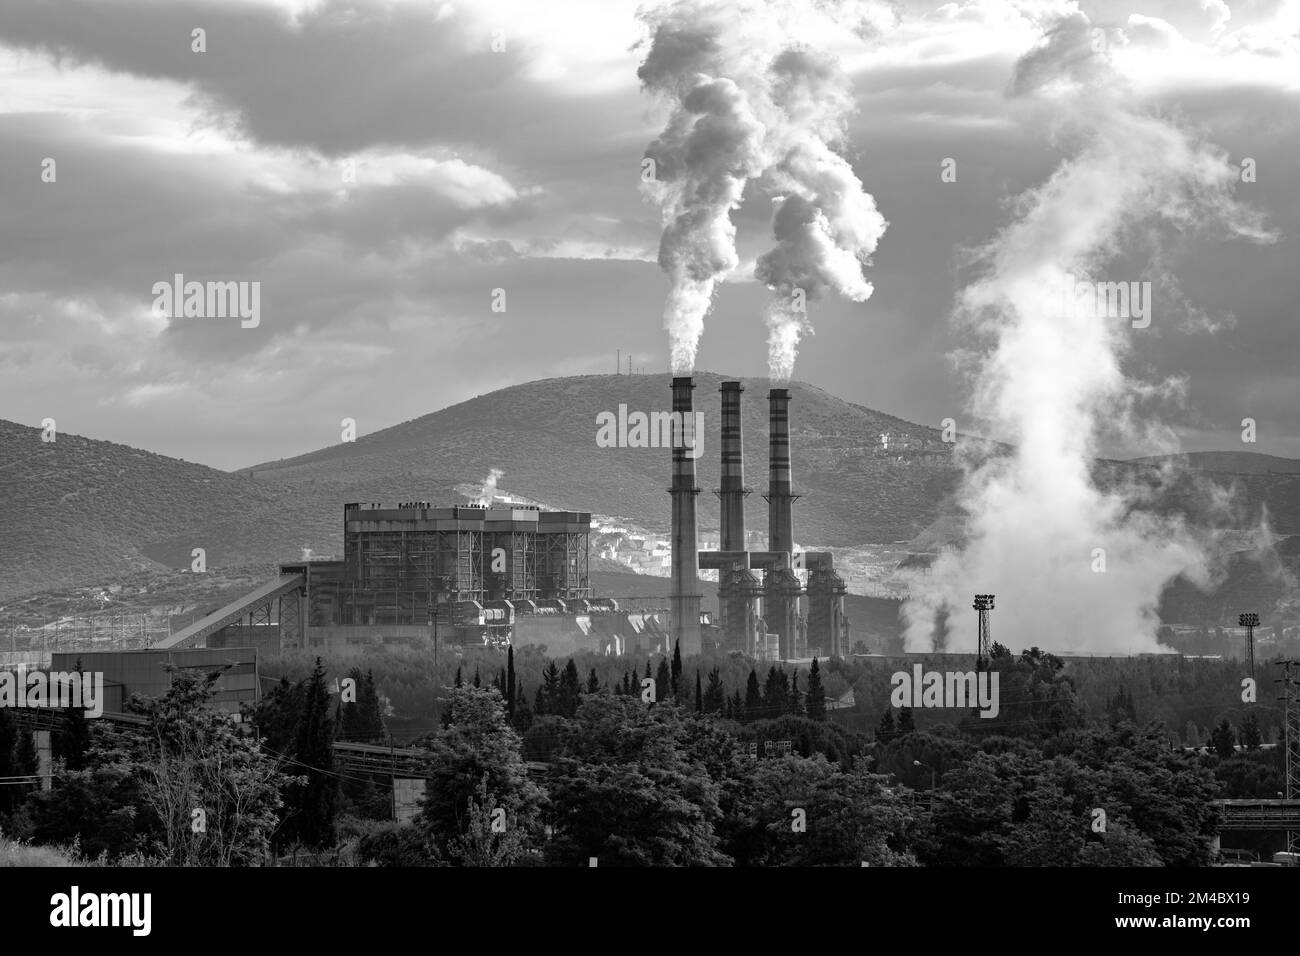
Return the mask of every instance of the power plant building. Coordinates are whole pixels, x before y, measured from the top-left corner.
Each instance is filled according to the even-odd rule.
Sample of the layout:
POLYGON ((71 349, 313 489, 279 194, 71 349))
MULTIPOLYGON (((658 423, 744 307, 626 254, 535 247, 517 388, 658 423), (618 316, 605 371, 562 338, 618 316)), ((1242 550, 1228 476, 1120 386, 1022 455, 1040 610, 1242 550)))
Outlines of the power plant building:
POLYGON ((591 514, 511 504, 435 506, 424 500, 393 505, 345 504, 343 558, 281 564, 279 577, 162 641, 156 647, 256 648, 261 653, 359 643, 392 643, 468 645, 544 644, 552 656, 590 649, 612 654, 670 652, 677 645, 685 656, 711 649, 740 652, 759 659, 802 659, 810 655, 842 656, 848 653, 849 623, 844 612, 845 584, 828 552, 795 552, 790 427, 790 389, 769 389, 768 551, 748 551, 743 501, 752 492, 744 485, 741 382, 721 383, 720 550, 699 552, 695 447, 687 431, 695 416, 694 379, 683 376, 672 378, 673 441, 670 478, 670 590, 666 609, 633 612, 594 594, 590 578, 591 514), (703 609, 699 569, 718 570, 717 615, 703 609))
POLYGON ((588 649, 613 654, 666 652, 672 648, 667 610, 621 610, 614 600, 594 596, 589 574, 591 515, 585 512, 550 511, 531 506, 434 506, 416 500, 391 507, 353 502, 344 506, 344 557, 339 560, 308 560, 280 565, 280 577, 172 636, 159 647, 207 646, 213 648, 254 647, 264 655, 295 648, 324 648, 352 644, 477 645, 544 644, 554 656, 588 649))

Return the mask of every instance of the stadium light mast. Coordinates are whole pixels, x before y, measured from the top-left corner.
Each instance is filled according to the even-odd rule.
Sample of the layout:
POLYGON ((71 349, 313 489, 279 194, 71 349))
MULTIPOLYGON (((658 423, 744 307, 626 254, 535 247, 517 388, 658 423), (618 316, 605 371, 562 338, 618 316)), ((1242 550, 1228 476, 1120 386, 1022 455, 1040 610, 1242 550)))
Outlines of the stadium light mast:
POLYGON ((978 633, 977 672, 990 668, 991 658, 991 642, 988 612, 994 608, 994 594, 977 594, 974 598, 973 609, 978 611, 978 633))
POLYGON ((1254 628, 1260 625, 1260 616, 1256 613, 1241 613, 1239 617, 1239 625, 1247 630, 1246 647, 1246 655, 1250 676, 1253 680, 1255 675, 1254 632, 1254 628))

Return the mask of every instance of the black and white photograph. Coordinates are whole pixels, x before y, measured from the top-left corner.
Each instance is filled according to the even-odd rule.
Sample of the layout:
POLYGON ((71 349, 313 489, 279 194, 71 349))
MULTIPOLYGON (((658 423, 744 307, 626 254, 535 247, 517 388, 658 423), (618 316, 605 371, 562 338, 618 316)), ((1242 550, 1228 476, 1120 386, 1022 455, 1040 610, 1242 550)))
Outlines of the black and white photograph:
POLYGON ((509 869, 475 891, 527 895, 558 885, 576 901, 694 893, 686 882, 623 883, 625 868, 813 869, 804 885, 751 871, 730 892, 745 899, 863 900, 919 920, 930 892, 976 897, 1005 879, 1025 906, 1061 905, 1108 939, 1168 928, 1223 944, 1286 918, 1257 894, 1295 881, 1246 870, 1300 866, 1300 0, 3 0, 0 35, 0 888, 41 888, 21 917, 34 931, 103 930, 87 939, 171 938, 169 892, 248 900, 315 886, 455 888, 467 867, 509 869))

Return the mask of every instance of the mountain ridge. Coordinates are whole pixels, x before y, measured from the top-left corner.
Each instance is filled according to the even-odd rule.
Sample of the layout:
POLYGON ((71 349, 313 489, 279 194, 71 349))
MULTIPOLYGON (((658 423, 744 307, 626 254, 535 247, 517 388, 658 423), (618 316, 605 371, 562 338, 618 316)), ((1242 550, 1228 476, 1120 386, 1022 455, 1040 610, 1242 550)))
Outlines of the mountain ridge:
MULTIPOLYGON (((652 531, 668 530, 668 450, 660 448, 598 448, 596 414, 618 410, 668 411, 671 398, 668 375, 594 375, 552 378, 514 385, 321 449, 228 472, 111 442, 63 433, 52 443, 42 443, 40 429, 0 420, 0 524, 7 532, 0 564, 0 600, 52 586, 101 583, 117 573, 148 567, 189 567, 193 548, 204 547, 208 567, 268 564, 298 558, 302 547, 320 554, 341 553, 344 502, 422 500, 451 504, 465 500, 460 488, 481 483, 493 467, 502 470, 501 489, 555 507, 594 512, 652 531)), ((816 386, 796 380, 790 387, 793 478, 801 498, 795 506, 795 538, 802 547, 905 546, 941 519, 951 519, 960 475, 938 430, 840 399, 816 386)), ((1193 453, 1188 461, 1222 465, 1212 454, 1232 456, 1240 470, 1227 478, 1243 492, 1235 527, 1253 527, 1266 506, 1275 532, 1300 535, 1300 470, 1278 472, 1281 460, 1251 452, 1193 453)), ((740 378, 743 384, 744 459, 748 486, 746 525, 753 532, 766 531, 767 379, 740 378)), ((698 371, 694 406, 705 415, 704 446, 697 462, 701 534, 717 530, 718 436, 719 383, 736 378, 698 371)), ((1167 507, 1197 513, 1200 479, 1188 481, 1167 507)), ((1158 460, 1105 463, 1104 469, 1126 476, 1158 469, 1158 460)))

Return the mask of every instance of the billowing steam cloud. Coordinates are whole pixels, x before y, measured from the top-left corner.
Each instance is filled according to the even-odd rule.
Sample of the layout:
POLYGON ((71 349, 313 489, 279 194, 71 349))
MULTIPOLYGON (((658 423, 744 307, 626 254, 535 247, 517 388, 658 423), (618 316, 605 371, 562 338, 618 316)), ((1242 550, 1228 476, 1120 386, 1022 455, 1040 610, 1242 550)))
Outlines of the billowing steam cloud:
POLYGON ((503 474, 502 470, 494 467, 490 469, 489 474, 484 480, 473 500, 474 505, 490 506, 495 500, 497 493, 498 483, 503 474))
POLYGON ((756 261, 755 277, 775 293, 768 313, 769 375, 776 380, 790 379, 799 341, 811 328, 807 320, 806 304, 818 300, 828 288, 857 303, 867 300, 874 290, 862 273, 887 225, 847 161, 833 151, 829 144, 842 137, 844 123, 853 106, 848 78, 828 61, 801 50, 783 52, 773 64, 775 102, 788 123, 783 132, 792 144, 768 175, 779 194, 772 225, 777 246, 756 261))
MULTIPOLYGON (((1138 281, 1142 276, 1106 274, 1128 238, 1155 225, 1183 230, 1208 225, 1261 242, 1270 238, 1256 215, 1236 204, 1230 195, 1236 176, 1226 156, 1135 106, 1102 57, 1092 54, 1087 18, 1079 13, 1058 23, 1039 48, 1020 62, 1013 91, 1046 98, 1067 89, 1072 110, 1079 110, 1085 145, 1018 204, 1019 217, 982 251, 984 276, 963 291, 957 314, 993 344, 979 362, 972 408, 976 418, 1015 446, 1009 455, 968 462, 960 501, 969 516, 965 544, 942 554, 904 609, 910 650, 944 643, 936 621, 971 621, 973 593, 996 593, 993 636, 1015 650, 1031 646, 1099 653, 1156 651, 1156 608, 1163 586, 1179 573, 1204 581, 1208 563, 1201 543, 1181 524, 1132 509, 1131 495, 1097 488, 1089 469, 1104 429, 1147 440, 1154 431, 1133 419, 1134 403, 1151 389, 1127 378, 1120 365, 1132 336, 1150 334, 1125 317, 1064 304, 1063 288, 1087 281, 1138 281)), ((973 623, 961 628, 960 648, 974 651, 973 623)), ((1153 286, 1154 323, 1161 323, 1161 289, 1153 286)))
POLYGON ((715 283, 738 265, 731 210, 739 205, 748 179, 761 173, 766 163, 761 152, 766 128, 754 112, 752 79, 743 85, 733 77, 741 75, 725 10, 706 4, 678 4, 655 12, 652 46, 637 74, 648 90, 673 97, 676 106, 665 130, 645 151, 654 164, 654 179, 646 184, 649 192, 661 205, 665 221, 658 259, 672 283, 663 316, 670 335, 672 370, 678 374, 692 371, 705 316, 711 306, 715 283))
POLYGON ((717 282, 738 266, 731 211, 739 205, 749 180, 759 177, 778 194, 774 226, 778 246, 759 260, 755 275, 777 294, 771 314, 769 348, 773 378, 789 378, 798 340, 808 326, 800 307, 829 288, 862 302, 873 289, 862 277, 862 268, 886 225, 849 166, 829 145, 840 138, 853 101, 847 79, 831 60, 791 41, 794 26, 802 21, 836 19, 838 7, 831 3, 758 3, 730 0, 724 3, 677 2, 643 15, 651 29, 651 45, 638 74, 647 90, 668 97, 674 108, 665 130, 645 151, 654 164, 654 177, 645 184, 646 193, 661 205, 665 222, 658 261, 672 282, 664 311, 674 373, 691 372, 717 282))

